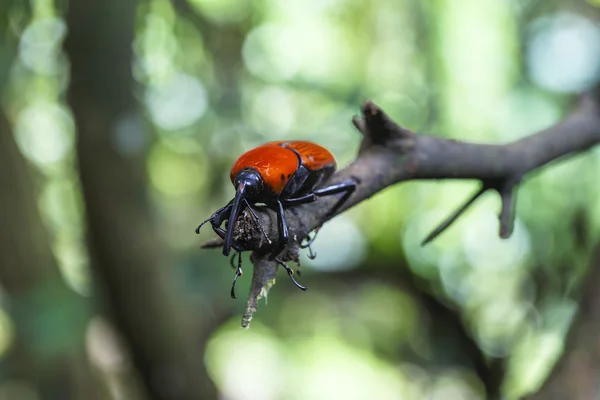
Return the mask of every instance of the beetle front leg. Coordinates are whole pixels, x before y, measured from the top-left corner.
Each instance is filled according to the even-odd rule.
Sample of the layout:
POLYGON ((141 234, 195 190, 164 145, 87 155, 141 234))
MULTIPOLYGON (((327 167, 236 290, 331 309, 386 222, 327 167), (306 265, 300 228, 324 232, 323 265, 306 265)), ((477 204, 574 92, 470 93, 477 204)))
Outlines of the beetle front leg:
MULTIPOLYGON (((226 231, 222 228, 217 226, 213 226, 214 231, 220 238, 224 240, 226 235, 226 231)), ((233 242, 231 246, 236 252, 240 252, 248 250, 246 249, 245 249, 233 242)))
POLYGON ((233 204, 233 199, 227 205, 221 208, 215 212, 212 216, 201 223, 195 230, 196 233, 199 234, 201 227, 208 222, 211 222, 213 229, 220 226, 224 221, 228 219, 231 213, 232 208, 233 204))

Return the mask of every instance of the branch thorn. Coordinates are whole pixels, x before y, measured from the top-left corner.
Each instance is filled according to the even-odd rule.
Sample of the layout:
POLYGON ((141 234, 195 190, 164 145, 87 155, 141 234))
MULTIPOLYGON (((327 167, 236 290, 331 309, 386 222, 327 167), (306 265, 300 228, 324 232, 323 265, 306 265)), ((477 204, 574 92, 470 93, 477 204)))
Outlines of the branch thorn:
POLYGON ((483 194, 490 188, 487 185, 483 184, 479 190, 472 196, 460 207, 438 226, 422 241, 421 246, 424 246, 432 241, 449 227, 461 215, 483 194))

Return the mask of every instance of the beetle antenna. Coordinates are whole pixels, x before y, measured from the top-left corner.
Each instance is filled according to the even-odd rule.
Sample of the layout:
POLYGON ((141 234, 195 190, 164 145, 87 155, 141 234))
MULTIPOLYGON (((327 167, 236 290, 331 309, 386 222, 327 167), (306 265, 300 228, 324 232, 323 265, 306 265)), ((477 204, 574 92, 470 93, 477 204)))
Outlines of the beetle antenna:
POLYGON ((199 234, 200 232, 201 227, 208 222, 211 221, 212 217, 210 218, 209 218, 204 221, 200 224, 199 224, 195 230, 196 234, 199 234))
POLYGON ((267 235, 263 228, 257 215, 250 205, 248 201, 244 197, 244 201, 247 207, 254 219, 257 225, 265 238, 270 245, 272 242, 267 235))
POLYGON ((237 188, 232 210, 228 220, 227 227, 227 231, 224 239, 223 254, 226 256, 228 256, 231 250, 233 233, 235 222, 240 212, 240 208, 245 196, 245 185, 242 183, 240 183, 237 188))

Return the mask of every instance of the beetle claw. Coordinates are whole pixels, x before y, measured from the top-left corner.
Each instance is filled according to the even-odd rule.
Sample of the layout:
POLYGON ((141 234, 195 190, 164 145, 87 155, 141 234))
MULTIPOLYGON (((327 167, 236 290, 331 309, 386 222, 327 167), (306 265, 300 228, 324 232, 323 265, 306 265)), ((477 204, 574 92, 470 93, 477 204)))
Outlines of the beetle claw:
POLYGON ((291 268, 284 262, 278 259, 274 259, 277 263, 283 267, 284 267, 293 283, 300 289, 304 291, 305 291, 309 288, 300 284, 295 280, 293 276, 295 271, 291 268))
POLYGON ((309 259, 314 260, 316 257, 317 253, 313 251, 311 246, 315 240, 319 231, 320 227, 317 227, 314 232, 315 232, 313 237, 311 239, 310 234, 306 236, 307 243, 305 244, 300 244, 300 248, 305 249, 303 248, 308 248, 309 253, 308 255, 309 259))
POLYGON ((231 298, 236 299, 235 292, 235 287, 238 277, 242 276, 243 272, 241 266, 241 251, 236 254, 234 253, 232 257, 231 256, 231 261, 232 267, 236 268, 236 272, 232 283, 230 294, 231 298), (238 257, 238 261, 237 266, 233 266, 233 261, 236 255, 239 256, 238 257))
POLYGON ((238 277, 243 275, 241 268, 238 268, 234 277, 232 285, 230 294, 231 298, 236 299, 237 299, 235 295, 235 287, 238 277))
POLYGON ((300 284, 295 280, 293 276, 293 272, 291 273, 288 272, 290 278, 295 285, 300 289, 304 291, 307 291, 308 287, 306 287, 300 284))

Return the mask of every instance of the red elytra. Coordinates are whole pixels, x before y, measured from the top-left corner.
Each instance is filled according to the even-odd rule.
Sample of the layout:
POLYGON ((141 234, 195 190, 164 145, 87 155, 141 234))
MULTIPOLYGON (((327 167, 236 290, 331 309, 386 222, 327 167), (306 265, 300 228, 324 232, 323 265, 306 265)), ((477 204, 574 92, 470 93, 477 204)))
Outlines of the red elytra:
MULTIPOLYGON (((257 203, 263 203, 268 207, 275 210, 278 216, 279 238, 270 258, 286 268, 287 272, 298 287, 305 289, 292 278, 293 271, 287 265, 276 258, 285 248, 288 242, 288 229, 284 209, 289 207, 314 201, 317 197, 343 193, 336 205, 329 211, 328 216, 332 215, 348 198, 357 186, 355 181, 347 181, 323 187, 320 186, 335 172, 337 166, 334 156, 325 148, 315 143, 307 141, 275 141, 266 143, 242 154, 233 165, 230 175, 231 180, 236 190, 236 195, 227 205, 218 210, 195 229, 197 233, 206 222, 211 222, 213 229, 224 240, 223 254, 228 256, 232 248, 239 252, 246 250, 233 242, 233 229, 237 218, 245 206, 255 215, 251 206, 257 203), (221 226, 227 219, 226 231, 221 226)), ((240 260, 238 257, 238 266, 234 282, 241 273, 240 260)), ((234 294, 232 285, 232 298, 234 294)))
MULTIPOLYGON (((236 176, 244 169, 253 169, 259 173, 265 185, 272 195, 277 196, 281 195, 292 178, 297 177, 298 170, 302 166, 308 170, 310 175, 318 175, 324 179, 328 178, 336 169, 336 161, 333 155, 326 149, 314 143, 306 141, 277 141, 267 143, 248 151, 240 156, 233 166, 230 175, 231 180, 234 184, 236 176)), ((315 187, 319 182, 314 183, 310 181, 302 185, 315 187)), ((289 186, 286 195, 297 194, 290 192, 291 186, 289 186)))

